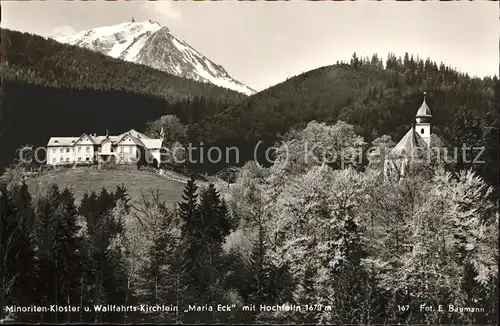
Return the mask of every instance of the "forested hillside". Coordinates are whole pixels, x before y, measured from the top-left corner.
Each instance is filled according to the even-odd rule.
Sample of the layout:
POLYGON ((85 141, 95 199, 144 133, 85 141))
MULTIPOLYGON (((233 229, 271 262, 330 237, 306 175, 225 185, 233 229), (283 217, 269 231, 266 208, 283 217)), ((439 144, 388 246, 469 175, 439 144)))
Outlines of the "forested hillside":
POLYGON ((53 40, 34 35, 2 29, 1 67, 2 71, 2 93, 0 117, 0 171, 10 163, 16 149, 23 144, 44 145, 50 136, 74 136, 86 132, 104 133, 107 128, 110 133, 120 133, 132 128, 143 130, 148 122, 166 114, 175 114, 184 122, 191 123, 219 112, 240 101, 244 96, 233 91, 173 76, 148 67, 125 62, 77 47, 61 44, 53 40))
MULTIPOLYGON (((443 139, 447 144, 460 147, 465 141, 472 146, 490 144, 488 154, 493 162, 498 162, 498 146, 493 145, 498 138, 498 109, 500 84, 497 76, 490 78, 472 78, 447 66, 408 55, 398 59, 394 54, 389 54, 387 61, 383 62, 375 55, 371 58, 359 58, 354 54, 350 63, 339 63, 307 72, 245 99, 239 104, 226 111, 195 124, 190 129, 190 139, 221 146, 238 146, 240 150, 240 165, 253 157, 253 148, 261 140, 260 153, 279 139, 279 134, 284 134, 293 127, 302 127, 312 120, 328 122, 345 121, 353 125, 357 134, 362 135, 367 143, 383 135, 390 135, 395 142, 399 141, 414 121, 415 115, 423 100, 422 92, 427 92, 427 101, 432 113, 432 133, 443 139)), ((489 180, 495 182, 494 172, 489 180)), ((496 169, 493 165, 485 169, 496 169)))
POLYGON ((297 76, 248 98, 229 110, 199 123, 191 129, 193 134, 217 141, 230 139, 235 140, 254 141, 264 136, 270 136, 285 132, 293 125, 306 123, 312 120, 332 122, 338 119, 349 122, 355 126, 357 133, 363 136, 369 141, 385 133, 399 138, 405 133, 422 101, 422 92, 427 92, 428 103, 432 111, 434 132, 446 139, 451 140, 453 118, 459 107, 464 106, 478 118, 482 118, 493 109, 495 98, 498 99, 499 82, 497 77, 480 79, 470 77, 442 64, 438 66, 434 61, 411 58, 406 54, 404 59, 397 58, 391 53, 385 65, 375 54, 371 59, 359 59, 355 55, 350 64, 342 63, 316 69, 297 76), (213 130, 213 125, 224 125, 225 129, 213 130))

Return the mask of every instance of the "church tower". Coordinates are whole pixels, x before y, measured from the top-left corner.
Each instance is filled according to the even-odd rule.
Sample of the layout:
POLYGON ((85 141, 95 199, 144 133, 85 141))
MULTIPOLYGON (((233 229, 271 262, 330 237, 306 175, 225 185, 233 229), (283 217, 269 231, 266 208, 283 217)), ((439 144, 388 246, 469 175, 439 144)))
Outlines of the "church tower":
POLYGON ((426 102, 426 94, 424 91, 424 99, 422 104, 418 110, 415 117, 416 121, 415 130, 418 134, 426 143, 428 147, 430 147, 431 125, 431 120, 432 116, 429 108, 426 102))

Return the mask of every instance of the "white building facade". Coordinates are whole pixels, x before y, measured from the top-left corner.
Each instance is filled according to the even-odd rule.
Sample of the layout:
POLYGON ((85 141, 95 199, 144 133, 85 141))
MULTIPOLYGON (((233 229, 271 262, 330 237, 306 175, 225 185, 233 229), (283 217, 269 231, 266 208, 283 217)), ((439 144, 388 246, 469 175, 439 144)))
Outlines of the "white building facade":
POLYGON ((162 146, 162 139, 154 139, 132 129, 132 130, 117 136, 98 136, 95 134, 84 134, 78 137, 51 137, 47 145, 47 164, 55 166, 59 165, 78 164, 96 164, 100 162, 113 162, 119 164, 130 164, 143 160, 148 163, 154 163, 158 166, 161 161, 160 151, 162 146))

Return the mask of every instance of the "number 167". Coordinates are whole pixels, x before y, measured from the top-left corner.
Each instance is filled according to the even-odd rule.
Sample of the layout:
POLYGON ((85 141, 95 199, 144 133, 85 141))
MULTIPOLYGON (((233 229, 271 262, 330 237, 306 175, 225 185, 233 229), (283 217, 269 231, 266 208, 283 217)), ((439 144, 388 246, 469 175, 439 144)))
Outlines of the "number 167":
POLYGON ((408 311, 409 309, 409 305, 399 305, 397 306, 399 311, 408 311))

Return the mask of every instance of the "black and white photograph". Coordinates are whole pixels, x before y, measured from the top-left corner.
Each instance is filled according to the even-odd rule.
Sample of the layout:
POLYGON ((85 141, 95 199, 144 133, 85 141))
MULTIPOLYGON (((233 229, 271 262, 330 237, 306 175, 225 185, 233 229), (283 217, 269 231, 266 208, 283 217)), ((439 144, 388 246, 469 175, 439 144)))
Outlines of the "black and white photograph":
POLYGON ((493 1, 104 1, 1 1, 0 34, 0 324, 44 324, 425 325, 499 325, 499 215, 500 4, 493 1))

